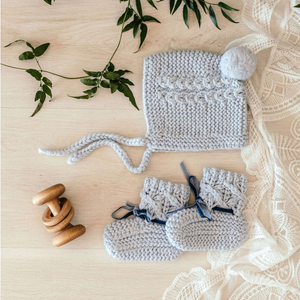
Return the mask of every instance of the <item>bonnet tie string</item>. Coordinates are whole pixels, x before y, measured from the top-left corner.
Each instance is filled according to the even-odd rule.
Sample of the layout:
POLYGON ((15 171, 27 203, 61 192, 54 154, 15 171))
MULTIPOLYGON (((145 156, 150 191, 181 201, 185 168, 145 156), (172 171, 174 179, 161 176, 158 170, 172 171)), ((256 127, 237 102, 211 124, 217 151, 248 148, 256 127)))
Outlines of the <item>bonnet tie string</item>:
POLYGON ((87 156, 96 149, 105 146, 111 146, 116 152, 122 160, 125 165, 130 172, 134 173, 141 173, 145 170, 149 163, 152 152, 149 148, 146 149, 143 156, 141 164, 137 167, 134 166, 131 160, 126 152, 120 145, 121 144, 129 146, 147 146, 147 138, 127 138, 116 134, 100 133, 96 134, 90 134, 78 141, 68 147, 58 150, 38 149, 39 153, 48 155, 53 156, 65 156, 71 154, 68 159, 68 164, 73 164, 87 156))
POLYGON ((130 203, 127 200, 126 205, 127 206, 122 206, 120 207, 112 213, 112 218, 117 219, 115 220, 120 220, 128 218, 130 216, 134 215, 134 216, 142 219, 147 221, 148 222, 152 222, 164 225, 166 224, 166 222, 161 220, 155 219, 151 220, 151 216, 148 210, 146 209, 139 209, 139 206, 134 205, 130 203), (125 209, 129 211, 129 212, 119 218, 114 216, 119 210, 124 209, 125 209))

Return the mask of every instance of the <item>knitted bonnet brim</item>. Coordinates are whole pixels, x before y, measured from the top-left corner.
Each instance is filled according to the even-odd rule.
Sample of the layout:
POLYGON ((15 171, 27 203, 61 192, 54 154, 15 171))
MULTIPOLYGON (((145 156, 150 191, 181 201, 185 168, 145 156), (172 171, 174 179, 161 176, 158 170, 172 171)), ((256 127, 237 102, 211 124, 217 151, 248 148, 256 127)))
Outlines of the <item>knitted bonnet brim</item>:
POLYGON ((144 138, 127 138, 119 135, 108 133, 98 133, 89 135, 68 147, 58 150, 39 149, 39 153, 55 156, 71 155, 68 159, 68 164, 73 164, 87 156, 96 149, 103 146, 111 146, 121 158, 127 168, 134 173, 140 173, 144 171, 149 163, 152 152, 168 152, 201 151, 221 149, 239 149, 245 146, 247 142, 247 120, 246 93, 243 83, 238 80, 249 78, 255 70, 256 64, 256 57, 248 48, 238 47, 229 50, 222 56, 211 53, 199 51, 176 51, 157 54, 145 58, 144 65, 143 92, 145 117, 147 125, 147 132, 144 138), (135 146, 147 146, 140 165, 135 167, 127 154, 120 145, 135 146))

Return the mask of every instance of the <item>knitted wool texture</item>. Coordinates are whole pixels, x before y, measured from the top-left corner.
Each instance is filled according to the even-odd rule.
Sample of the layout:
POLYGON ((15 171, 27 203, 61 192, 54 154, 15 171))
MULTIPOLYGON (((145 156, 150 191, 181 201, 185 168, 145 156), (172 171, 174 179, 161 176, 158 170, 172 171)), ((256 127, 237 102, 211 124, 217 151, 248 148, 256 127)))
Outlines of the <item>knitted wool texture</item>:
POLYGON ((203 178, 200 184, 201 191, 200 195, 207 205, 209 209, 216 206, 233 209, 234 214, 216 211, 211 211, 212 221, 200 217, 197 211, 196 207, 185 209, 171 215, 166 224, 166 229, 167 235, 172 245, 183 251, 212 250, 228 250, 233 249, 241 245, 247 236, 247 224, 242 212, 246 202, 246 197, 247 179, 245 175, 217 169, 213 168, 205 168, 203 178))
MULTIPOLYGON (((104 232, 104 243, 107 250, 110 255, 120 260, 151 261, 166 261, 173 260, 179 256, 182 252, 171 244, 167 237, 164 225, 145 221, 139 218, 130 218, 116 221, 108 225, 104 232)), ((139 206, 140 209, 147 209, 151 215, 151 219, 167 220, 167 213, 176 209, 184 207, 189 200, 190 190, 189 186, 184 184, 176 184, 152 178, 145 178, 144 187, 141 193, 141 202, 139 206)))
POLYGON ((238 47, 236 52, 232 48, 229 56, 223 60, 223 67, 234 62, 236 68, 230 68, 225 77, 220 68, 221 55, 199 51, 174 51, 153 55, 145 58, 144 63, 143 95, 144 101, 144 110, 147 127, 147 132, 145 138, 126 138, 116 134, 102 133, 90 134, 67 148, 59 150, 51 150, 39 149, 40 153, 56 156, 69 155, 68 163, 72 164, 88 155, 97 148, 108 145, 115 150, 129 170, 134 173, 140 173, 144 171, 149 163, 152 152, 197 151, 223 149, 235 149, 244 147, 247 142, 246 93, 243 83, 236 78, 233 70, 237 70, 236 76, 251 76, 256 65, 256 57, 250 50, 242 51, 238 47), (147 146, 140 166, 135 167, 126 153, 119 144, 134 146, 147 146))

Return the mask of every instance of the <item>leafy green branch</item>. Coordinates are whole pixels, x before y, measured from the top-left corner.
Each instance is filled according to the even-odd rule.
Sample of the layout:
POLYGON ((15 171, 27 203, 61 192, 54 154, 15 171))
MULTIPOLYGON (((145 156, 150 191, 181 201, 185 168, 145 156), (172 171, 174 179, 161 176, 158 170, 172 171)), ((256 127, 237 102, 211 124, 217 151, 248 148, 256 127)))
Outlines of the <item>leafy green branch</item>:
MULTIPOLYGON (((139 110, 132 92, 129 86, 135 85, 128 79, 122 76, 128 73, 133 73, 128 70, 115 70, 115 67, 111 61, 119 48, 122 39, 124 24, 128 13, 125 13, 122 24, 122 28, 117 46, 114 51, 105 67, 100 71, 91 71, 83 70, 86 74, 85 76, 75 77, 69 77, 58 74, 42 69, 38 57, 42 56, 49 47, 50 43, 46 43, 35 48, 28 42, 24 40, 17 40, 5 46, 8 47, 17 42, 23 42, 32 50, 23 52, 19 57, 19 60, 35 60, 38 66, 38 69, 29 69, 16 67, 1 63, 3 66, 15 69, 26 71, 39 82, 39 88, 35 95, 34 101, 39 101, 35 110, 31 116, 32 117, 40 111, 48 95, 52 100, 52 84, 51 80, 42 74, 46 73, 66 79, 80 79, 83 84, 93 88, 83 91, 84 95, 80 96, 69 96, 78 99, 89 99, 93 97, 101 87, 110 89, 111 93, 115 93, 117 90, 125 96, 137 110, 139 110)), ((126 11, 127 12, 130 6, 130 0, 129 0, 126 11)))
MULTIPOLYGON (((50 97, 49 102, 52 98, 52 83, 50 79, 44 76, 45 73, 71 80, 76 79, 80 79, 83 84, 90 88, 85 90, 81 96, 68 96, 77 99, 90 99, 97 93, 100 88, 110 89, 111 94, 118 91, 128 98, 132 105, 139 110, 130 87, 134 85, 130 80, 123 76, 127 73, 133 73, 128 70, 116 70, 112 60, 119 48, 122 39, 123 33, 132 30, 134 39, 139 33, 140 41, 138 51, 145 41, 148 31, 147 23, 152 22, 161 23, 155 17, 148 15, 144 15, 141 0, 135 0, 135 8, 131 4, 131 0, 118 0, 121 2, 128 2, 124 12, 117 21, 117 26, 122 25, 118 43, 108 62, 101 71, 91 71, 83 70, 86 74, 85 76, 75 77, 68 77, 49 71, 42 69, 38 58, 44 54, 49 47, 50 43, 43 44, 37 47, 33 47, 30 43, 24 40, 18 40, 11 43, 4 47, 7 47, 17 42, 24 42, 30 49, 30 51, 25 51, 19 56, 19 60, 35 60, 39 69, 29 69, 16 67, 1 63, 2 66, 25 71, 33 77, 39 82, 39 87, 35 95, 34 101, 38 101, 37 107, 31 116, 36 115, 41 109, 47 97, 50 97)), ((209 15, 215 26, 220 29, 218 25, 215 12, 213 6, 220 8, 223 16, 231 22, 236 23, 225 11, 239 11, 222 2, 213 3, 203 0, 169 0, 170 8, 170 14, 173 15, 182 5, 183 20, 187 27, 189 27, 189 11, 195 12, 199 27, 201 27, 201 8, 204 13, 209 15)), ((154 3, 153 0, 146 0, 153 8, 158 9, 154 3)), ((52 5, 56 0, 44 0, 47 4, 52 5)), ((160 0, 159 3, 165 0, 160 0)))

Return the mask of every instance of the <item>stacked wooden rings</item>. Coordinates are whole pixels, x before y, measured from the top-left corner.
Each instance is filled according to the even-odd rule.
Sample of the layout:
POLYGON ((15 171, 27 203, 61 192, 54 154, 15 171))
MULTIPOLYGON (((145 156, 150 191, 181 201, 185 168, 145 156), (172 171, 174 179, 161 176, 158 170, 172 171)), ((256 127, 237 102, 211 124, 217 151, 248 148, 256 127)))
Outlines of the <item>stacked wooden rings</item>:
POLYGON ((63 245, 75 239, 84 234, 86 230, 83 225, 78 225, 74 226, 70 223, 74 215, 74 210, 69 200, 65 198, 59 198, 65 191, 65 186, 62 184, 57 184, 44 190, 35 196, 32 200, 34 205, 41 205, 45 204, 49 206, 45 211, 43 215, 42 220, 45 226, 47 231, 52 233, 61 232, 53 238, 52 242, 54 246, 58 247, 63 245))

